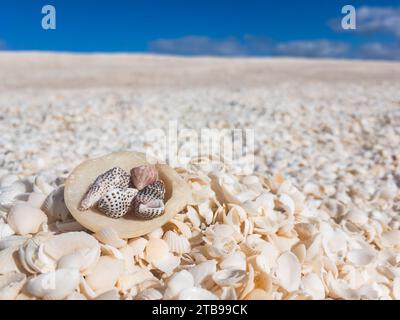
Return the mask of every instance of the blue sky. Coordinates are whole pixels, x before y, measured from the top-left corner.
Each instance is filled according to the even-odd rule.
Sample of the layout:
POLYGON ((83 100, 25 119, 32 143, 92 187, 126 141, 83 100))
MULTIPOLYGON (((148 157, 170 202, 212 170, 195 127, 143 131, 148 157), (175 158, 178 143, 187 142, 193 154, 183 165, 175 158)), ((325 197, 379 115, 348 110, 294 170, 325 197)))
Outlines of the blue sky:
POLYGON ((306 0, 298 1, 216 0, 212 1, 202 0, 166 0, 162 1, 150 0, 116 0, 112 1, 98 0, 5 0, 0 3, 0 47, 5 50, 33 50, 87 52, 143 52, 190 55, 244 56, 291 56, 384 59, 400 60, 400 2, 392 0, 358 1, 316 1, 306 0), (357 9, 357 30, 341 32, 334 27, 333 20, 342 18, 341 7, 349 3, 357 9), (44 30, 41 26, 41 7, 51 3, 56 9, 56 30, 44 30))

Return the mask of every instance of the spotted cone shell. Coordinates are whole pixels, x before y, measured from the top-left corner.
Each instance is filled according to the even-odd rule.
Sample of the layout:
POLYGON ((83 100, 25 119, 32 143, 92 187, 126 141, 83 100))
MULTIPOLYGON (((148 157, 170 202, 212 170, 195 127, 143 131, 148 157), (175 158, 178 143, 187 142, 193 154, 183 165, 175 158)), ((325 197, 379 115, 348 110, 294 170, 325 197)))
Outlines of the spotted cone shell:
POLYGON ((120 218, 129 212, 131 208, 131 204, 132 200, 138 192, 136 189, 130 188, 124 189, 118 188, 114 188, 109 191, 99 200, 98 205, 98 209, 106 215, 112 218, 120 218))
POLYGON ((163 181, 159 180, 154 183, 147 186, 138 192, 132 202, 133 212, 136 216, 142 219, 152 219, 156 217, 161 215, 164 211, 164 203, 165 187, 163 181))
POLYGON ((119 167, 114 167, 109 170, 98 176, 94 182, 90 186, 88 190, 85 195, 81 201, 80 205, 79 210, 83 211, 88 209, 96 205, 99 200, 112 189, 116 188, 125 189, 130 187, 130 175, 126 171, 119 167))

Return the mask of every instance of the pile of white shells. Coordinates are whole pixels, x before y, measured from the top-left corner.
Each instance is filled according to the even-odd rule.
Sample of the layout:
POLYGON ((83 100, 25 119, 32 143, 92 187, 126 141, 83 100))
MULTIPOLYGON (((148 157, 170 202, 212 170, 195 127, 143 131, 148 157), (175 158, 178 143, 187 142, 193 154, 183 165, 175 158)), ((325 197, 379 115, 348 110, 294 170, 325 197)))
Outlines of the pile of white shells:
POLYGON ((400 88, 398 64, 355 62, 289 61, 188 59, 172 65, 174 57, 160 61, 152 60, 127 67, 111 66, 124 60, 113 58, 89 69, 78 64, 80 57, 72 63, 62 59, 35 64, 25 58, 25 63, 2 62, 3 77, 0 105, 0 297, 23 299, 49 298, 66 299, 195 299, 208 298, 231 299, 400 299, 400 88), (207 168, 193 165, 178 171, 191 186, 194 202, 161 229, 136 239, 119 239, 110 228, 93 235, 72 219, 63 201, 63 182, 74 167, 86 159, 121 150, 143 151, 151 146, 143 134, 146 130, 163 128, 168 134, 168 120, 178 119, 178 129, 233 128, 253 129, 255 134, 255 172, 248 176, 237 176, 218 163, 207 168), (96 70, 104 70, 103 76, 81 77, 96 70), (128 80, 124 87, 117 79, 124 74, 128 80), (26 64, 37 69, 33 72, 25 72, 26 64))
POLYGON ((0 298, 7 299, 271 299, 400 299, 400 233, 394 208, 398 203, 399 193, 395 184, 377 194, 371 202, 376 209, 370 213, 353 206, 347 206, 340 201, 327 198, 322 189, 309 187, 301 191, 281 174, 270 176, 258 174, 238 177, 230 173, 230 169, 221 162, 199 163, 194 161, 185 169, 177 169, 178 173, 190 184, 193 197, 192 203, 161 228, 139 238, 121 239, 110 227, 93 234, 86 230, 73 219, 65 206, 62 185, 46 181, 41 176, 21 180, 17 176, 8 174, 0 177, 0 298))

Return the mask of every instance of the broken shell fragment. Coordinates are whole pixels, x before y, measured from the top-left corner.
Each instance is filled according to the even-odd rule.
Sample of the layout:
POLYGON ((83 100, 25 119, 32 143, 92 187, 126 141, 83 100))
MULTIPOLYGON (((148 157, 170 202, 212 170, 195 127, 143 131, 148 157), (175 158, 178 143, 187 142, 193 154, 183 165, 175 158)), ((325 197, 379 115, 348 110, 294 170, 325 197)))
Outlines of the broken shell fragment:
POLYGON ((238 287, 241 285, 240 281, 245 277, 246 273, 244 270, 232 269, 225 269, 220 271, 219 271, 212 275, 212 279, 213 279, 215 283, 222 287, 227 286, 238 287))

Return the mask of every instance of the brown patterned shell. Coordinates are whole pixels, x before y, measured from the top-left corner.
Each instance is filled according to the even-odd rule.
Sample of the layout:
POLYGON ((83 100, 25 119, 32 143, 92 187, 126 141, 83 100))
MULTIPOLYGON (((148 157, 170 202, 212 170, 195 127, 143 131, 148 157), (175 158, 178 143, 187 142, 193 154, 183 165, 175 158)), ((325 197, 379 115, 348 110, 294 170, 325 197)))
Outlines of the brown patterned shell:
POLYGON ((141 190, 147 186, 157 181, 158 179, 158 173, 154 165, 144 165, 133 168, 131 171, 131 180, 133 185, 136 189, 141 190))

